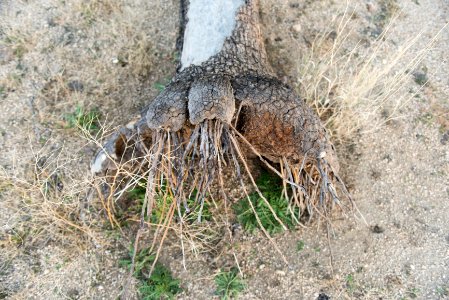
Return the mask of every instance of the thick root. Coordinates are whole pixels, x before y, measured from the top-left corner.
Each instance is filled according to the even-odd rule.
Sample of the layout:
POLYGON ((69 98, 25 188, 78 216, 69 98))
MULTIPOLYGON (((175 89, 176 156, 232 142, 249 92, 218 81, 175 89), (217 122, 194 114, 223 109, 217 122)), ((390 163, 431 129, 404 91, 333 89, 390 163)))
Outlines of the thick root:
MULTIPOLYGON (((126 134, 115 134, 104 149, 100 151, 92 165, 93 171, 97 171, 99 165, 109 169, 102 173, 108 175, 102 177, 102 193, 109 199, 114 196, 122 195, 125 190, 133 187, 138 180, 145 179, 147 189, 141 217, 150 216, 156 204, 155 198, 162 194, 169 195, 175 200, 177 213, 179 218, 200 206, 198 221, 201 221, 201 214, 205 198, 218 188, 221 196, 226 202, 226 195, 224 189, 223 168, 233 167, 235 175, 244 186, 242 177, 251 178, 252 189, 259 191, 247 163, 248 157, 258 157, 270 170, 278 175, 283 181, 284 190, 283 194, 286 200, 299 214, 292 217, 297 221, 323 218, 329 221, 331 211, 336 208, 349 212, 353 206, 352 198, 323 151, 318 157, 304 155, 300 162, 281 155, 277 161, 273 162, 273 156, 264 156, 260 150, 249 142, 247 138, 234 127, 216 119, 212 120, 207 119, 197 125, 183 128, 175 133, 164 129, 152 131, 150 143, 146 133, 146 140, 136 138, 136 129, 133 134, 127 131, 126 134), (112 145, 118 145, 114 150, 112 145)), ((269 204, 262 194, 258 192, 262 200, 269 204)), ((113 203, 110 199, 107 203, 113 203)))

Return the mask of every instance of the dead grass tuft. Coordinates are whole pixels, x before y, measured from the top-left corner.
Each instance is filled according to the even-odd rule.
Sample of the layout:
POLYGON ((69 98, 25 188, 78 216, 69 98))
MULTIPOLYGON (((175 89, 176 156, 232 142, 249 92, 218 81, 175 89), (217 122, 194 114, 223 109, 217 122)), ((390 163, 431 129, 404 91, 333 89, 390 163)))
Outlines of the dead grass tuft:
POLYGON ((8 245, 9 249, 32 249, 36 247, 42 247, 52 243, 67 245, 68 253, 85 249, 88 244, 92 243, 97 246, 104 246, 108 243, 99 229, 103 228, 102 221, 97 220, 98 207, 90 202, 90 183, 88 178, 83 176, 83 172, 76 167, 76 162, 80 160, 61 147, 51 150, 50 145, 55 141, 49 140, 40 150, 34 153, 34 159, 30 163, 25 175, 19 176, 14 171, 0 170, 1 190, 10 194, 5 199, 5 206, 12 211, 6 230, 8 245))
POLYGON ((154 65, 153 54, 153 49, 149 37, 145 35, 140 33, 141 34, 134 35, 131 40, 129 46, 125 45, 120 54, 118 59, 120 64, 125 65, 129 64, 132 74, 139 76, 146 76, 154 65))
POLYGON ((98 20, 103 19, 111 15, 112 13, 121 11, 121 5, 122 5, 121 1, 105 0, 97 0, 87 1, 83 0, 78 3, 78 9, 87 26, 90 26, 98 20))
MULTIPOLYGON (((389 32, 396 19, 390 15, 391 20, 377 39, 371 43, 365 40, 356 42, 350 41, 350 37, 355 35, 350 24, 353 14, 346 12, 343 16, 333 21, 329 30, 323 32, 316 37, 309 49, 302 54, 302 58, 298 68, 299 78, 299 93, 319 115, 335 143, 343 144, 354 138, 356 134, 361 134, 379 129, 382 125, 393 119, 401 117, 401 108, 417 94, 405 92, 403 89, 410 79, 408 72, 416 68, 431 48, 435 38, 417 55, 404 64, 400 63, 408 56, 408 51, 421 37, 421 33, 400 45, 396 46, 396 51, 392 55, 385 57, 385 49, 392 46, 388 39, 389 32)), ((395 9, 389 8, 389 13, 398 13, 395 9)), ((394 6, 393 2, 385 5, 394 6)))
POLYGON ((23 59, 24 55, 32 49, 34 45, 34 42, 29 33, 19 29, 11 27, 6 24, 0 29, 0 45, 9 48, 9 49, 16 59, 21 60, 23 59))

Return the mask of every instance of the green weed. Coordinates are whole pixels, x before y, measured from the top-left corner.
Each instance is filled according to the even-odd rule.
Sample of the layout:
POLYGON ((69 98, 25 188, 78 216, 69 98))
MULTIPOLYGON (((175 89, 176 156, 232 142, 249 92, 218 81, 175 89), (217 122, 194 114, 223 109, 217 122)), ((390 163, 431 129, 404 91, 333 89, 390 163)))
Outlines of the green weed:
MULTIPOLYGON (((157 262, 152 273, 148 276, 149 271, 155 259, 155 255, 150 252, 149 248, 144 248, 136 253, 133 276, 139 280, 140 284, 138 289, 140 294, 140 299, 147 300, 174 299, 175 295, 181 292, 180 281, 174 278, 173 277, 169 269, 157 262)), ((120 264, 130 270, 132 263, 132 258, 134 254, 134 247, 131 245, 128 258, 120 261, 120 264)))
MULTIPOLYGON (((188 214, 182 204, 181 209, 181 214, 186 222, 190 224, 198 220, 201 213, 201 220, 209 221, 212 219, 212 215, 210 211, 210 204, 206 199, 202 208, 201 207, 201 203, 196 203, 196 191, 194 191, 187 200, 188 207, 190 208, 190 212, 188 214)), ((166 209, 170 206, 173 201, 173 197, 166 194, 165 187, 162 187, 155 199, 155 205, 152 210, 152 214, 150 220, 153 223, 159 223, 166 214, 166 209), (164 201, 166 202, 164 206, 164 201)), ((135 213, 141 212, 142 206, 144 202, 146 191, 146 181, 140 181, 133 189, 129 191, 129 197, 136 203, 128 209, 135 213)), ((173 216, 178 218, 178 213, 173 216)))
POLYGON ((430 112, 426 112, 416 117, 416 120, 426 125, 430 125, 434 123, 435 119, 435 116, 430 112))
POLYGON ((149 278, 140 285, 139 290, 143 300, 151 300, 170 299, 174 299, 175 295, 181 292, 182 290, 179 284, 179 280, 173 278, 170 271, 165 267, 159 264, 157 264, 153 272, 149 278))
MULTIPOLYGON (((295 221, 292 215, 292 210, 295 215, 299 215, 299 208, 293 208, 289 209, 289 204, 282 193, 282 182, 278 177, 267 172, 263 172, 258 179, 256 183, 261 193, 266 199, 280 220, 289 228, 293 228, 295 224, 295 221)), ((284 229, 275 218, 269 207, 256 191, 248 196, 260 220, 262 225, 268 233, 273 234, 280 232, 284 229)), ((254 232, 255 229, 259 227, 256 216, 248 200, 248 199, 242 199, 233 206, 233 207, 239 223, 249 232, 254 232)))
MULTIPOLYGON (((137 278, 141 277, 148 270, 147 268, 151 265, 155 258, 156 257, 149 252, 149 248, 145 248, 136 253, 134 271, 133 275, 137 278)), ((131 244, 129 250, 129 257, 125 259, 119 261, 120 265, 130 270, 132 263, 132 258, 134 254, 134 246, 135 245, 131 244)))
POLYGON ((86 25, 92 25, 95 21, 95 15, 93 11, 87 6, 84 6, 83 5, 81 14, 84 20, 86 25))
POLYGON ((416 299, 418 297, 420 290, 417 288, 413 288, 415 287, 408 289, 406 293, 408 297, 410 297, 412 299, 416 299))
POLYGON ((160 92, 162 92, 165 88, 170 82, 171 80, 168 78, 163 78, 163 79, 159 81, 154 84, 154 88, 155 88, 160 92))
POLYGON ((352 293, 354 291, 355 287, 355 283, 354 276, 352 274, 348 274, 345 279, 346 283, 346 286, 349 292, 352 293))
POLYGON ((297 248, 296 246, 297 252, 300 252, 304 249, 305 245, 304 241, 301 240, 297 242, 297 248))
POLYGON ((154 85, 155 88, 160 92, 162 92, 165 88, 165 84, 160 82, 156 82, 154 85))
POLYGON ((217 287, 216 294, 219 295, 222 300, 226 300, 237 297, 238 294, 245 289, 245 285, 243 281, 240 277, 237 269, 234 268, 227 272, 222 272, 215 276, 215 282, 217 287))
POLYGON ((10 241, 18 247, 23 246, 23 245, 25 242, 25 241, 29 235, 29 229, 24 229, 26 230, 14 230, 12 234, 10 236, 10 241))
POLYGON ((25 46, 30 44, 30 42, 26 36, 22 33, 18 32, 8 32, 3 40, 4 41, 0 41, 0 44, 5 44, 11 48, 13 53, 16 57, 20 61, 28 51, 28 48, 25 46))
POLYGON ((100 114, 98 110, 94 109, 87 111, 81 106, 77 106, 74 112, 66 115, 64 118, 67 123, 67 128, 79 128, 87 131, 93 133, 98 132, 100 128, 99 123, 100 114))
POLYGON ((440 297, 449 296, 449 288, 445 286, 439 286, 441 287, 437 287, 436 290, 437 293, 440 297))

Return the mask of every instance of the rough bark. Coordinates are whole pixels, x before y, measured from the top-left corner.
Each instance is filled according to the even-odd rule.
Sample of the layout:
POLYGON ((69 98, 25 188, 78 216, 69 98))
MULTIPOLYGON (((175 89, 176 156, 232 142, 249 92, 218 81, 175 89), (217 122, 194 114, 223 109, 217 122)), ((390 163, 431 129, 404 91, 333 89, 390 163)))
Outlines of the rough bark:
MULTIPOLYGON (((110 139, 96 157, 92 169, 97 175, 115 169, 116 162, 137 154, 148 159, 149 181, 155 181, 162 176, 169 179, 169 183, 179 202, 185 201, 184 184, 191 178, 201 197, 207 190, 226 157, 237 165, 246 158, 240 152, 259 157, 273 166, 280 165, 279 175, 293 188, 292 200, 311 215, 318 205, 326 210, 335 203, 340 204, 333 183, 341 182, 336 173, 339 169, 335 151, 318 117, 290 87, 277 79, 268 61, 259 25, 259 8, 256 0, 246 0, 238 9, 234 28, 231 35, 226 38, 220 51, 201 63, 181 65, 170 83, 143 111, 141 119, 133 125, 123 128, 110 139), (158 165, 158 171, 150 169, 158 165)), ((188 22, 188 3, 181 4, 181 33, 185 33, 185 27, 188 22)), ((178 47, 182 47, 183 38, 178 40, 178 47)), ((241 172, 240 167, 236 167, 236 174, 241 172)), ((151 203, 147 206, 151 211, 151 203)))

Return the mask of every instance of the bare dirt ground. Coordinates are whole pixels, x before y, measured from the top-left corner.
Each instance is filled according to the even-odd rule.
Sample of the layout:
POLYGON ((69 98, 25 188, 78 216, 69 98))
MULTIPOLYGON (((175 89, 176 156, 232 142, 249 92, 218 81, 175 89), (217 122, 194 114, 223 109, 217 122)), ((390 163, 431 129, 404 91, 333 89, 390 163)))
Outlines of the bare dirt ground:
MULTIPOLYGON (((378 101, 380 95, 401 100, 380 102, 377 114, 351 131, 354 120, 341 121, 340 132, 352 132, 339 151, 345 178, 363 218, 335 218, 329 237, 321 224, 276 235, 274 240, 288 261, 287 266, 264 235, 240 233, 231 247, 223 246, 221 253, 186 254, 186 270, 181 264, 182 254, 175 243, 169 243, 160 260, 181 280, 183 290, 178 299, 215 299, 214 275, 221 269, 239 263, 247 285, 239 299, 355 299, 449 299, 449 28, 449 0, 365 0, 345 2, 292 0, 286 1, 261 0, 263 32, 271 62, 284 80, 301 89, 301 69, 316 37, 325 30, 338 34, 339 20, 349 15, 346 26, 350 33, 344 43, 343 52, 359 47, 357 53, 368 52, 378 46, 375 41, 385 29, 390 29, 373 61, 376 70, 392 69, 387 72, 350 77, 334 88, 349 98, 362 85, 359 77, 387 79, 395 93, 382 90, 385 86, 376 84, 364 98, 368 101, 378 101), (390 57, 403 52, 397 60, 390 57), (298 241, 305 245, 298 250, 298 241)), ((175 71, 177 55, 175 51, 179 9, 177 1, 91 1, 29 0, 0 2, 0 209, 0 299, 118 299, 128 274, 117 262, 125 255, 133 233, 132 229, 122 232, 110 227, 98 201, 86 196, 89 163, 97 148, 94 140, 69 125, 67 116, 80 107, 87 111, 98 108, 100 120, 108 128, 96 138, 138 115, 139 110, 154 97, 175 71)), ((349 74, 361 65, 350 65, 345 67, 349 74)), ((134 286, 130 285, 132 297, 138 297, 134 286)), ((354 110, 363 104, 356 102, 354 110)))

